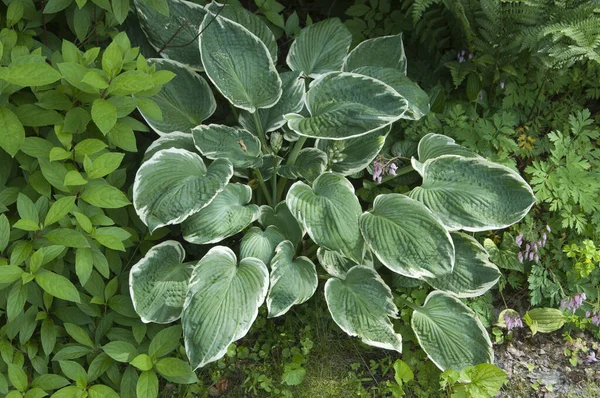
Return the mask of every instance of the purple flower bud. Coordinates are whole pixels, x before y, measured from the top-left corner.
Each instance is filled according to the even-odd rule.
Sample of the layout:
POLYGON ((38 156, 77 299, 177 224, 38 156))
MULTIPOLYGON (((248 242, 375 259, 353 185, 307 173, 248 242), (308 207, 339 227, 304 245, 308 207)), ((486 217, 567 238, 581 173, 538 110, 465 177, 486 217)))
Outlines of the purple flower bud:
POLYGON ((473 58, 473 54, 471 53, 469 53, 468 59, 471 60, 473 58))
POLYGON ((591 315, 590 311, 586 311, 585 317, 588 318, 591 316, 591 315))
POLYGON ((533 261, 534 257, 534 252, 530 252, 529 255, 529 261, 533 261))
POLYGON ((541 239, 537 241, 536 244, 537 247, 542 247, 544 246, 543 243, 542 239, 541 239))
POLYGON ((547 234, 544 232, 542 236, 542 246, 545 246, 546 244, 547 238, 547 234))
POLYGON ((389 174, 395 176, 396 174, 397 169, 397 165, 394 163, 392 163, 389 167, 389 171, 388 169, 389 174))
POLYGON ((521 318, 517 315, 516 315, 512 317, 508 314, 504 314, 504 319, 506 326, 509 331, 513 329, 518 327, 522 328, 523 324, 521 318))
POLYGON ((538 263, 539 263, 539 256, 536 252, 535 257, 535 262, 538 263))
POLYGON ((505 87, 505 84, 502 80, 500 83, 500 86, 503 91, 505 87))
POLYGON ((515 242, 518 246, 521 246, 523 241, 523 236, 524 235, 520 234, 516 237, 515 242))
POLYGON ((538 247, 536 243, 533 243, 532 248, 534 250, 531 250, 535 253, 537 253, 538 249, 538 247))
POLYGON ((520 252, 518 254, 518 259, 521 264, 523 263, 523 254, 524 253, 520 252))
POLYGON ((596 354, 593 350, 586 358, 585 360, 586 364, 589 364, 598 362, 598 359, 596 358, 596 354))
POLYGON ((549 233, 553 232, 552 231, 549 225, 546 225, 546 228, 549 233))
POLYGON ((376 181, 381 182, 381 177, 383 173, 383 167, 381 163, 377 161, 374 161, 373 166, 373 180, 376 181))
POLYGON ((529 252, 531 247, 529 243, 527 243, 526 246, 526 252, 529 252))

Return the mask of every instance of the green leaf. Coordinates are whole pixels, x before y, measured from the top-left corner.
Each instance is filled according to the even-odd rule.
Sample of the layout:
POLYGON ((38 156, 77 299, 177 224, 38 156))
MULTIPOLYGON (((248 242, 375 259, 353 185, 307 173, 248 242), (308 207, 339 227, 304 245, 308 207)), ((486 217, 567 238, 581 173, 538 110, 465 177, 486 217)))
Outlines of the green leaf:
POLYGON ((504 228, 517 222, 523 218, 535 202, 535 197, 531 189, 519 174, 504 166, 490 162, 481 158, 466 158, 454 155, 445 155, 434 159, 427 160, 420 168, 416 168, 423 177, 423 184, 410 192, 410 197, 424 203, 440 220, 450 230, 462 229, 472 232, 504 228))
POLYGON ((85 398, 84 391, 78 387, 76 386, 67 386, 54 393, 51 398, 85 398))
POLYGON ((86 374, 85 370, 82 365, 74 361, 62 360, 58 362, 62 371, 67 377, 74 381, 82 380, 86 381, 86 374))
POLYGON ((5 108, 0 108, 0 148, 4 149, 11 157, 14 157, 25 140, 25 132, 23 127, 17 116, 11 111, 5 108))
MULTIPOLYGON (((259 259, 268 266, 275 254, 275 250, 278 244, 286 239, 282 234, 277 227, 270 225, 264 231, 257 227, 250 228, 245 234, 241 241, 239 254, 241 258, 254 257, 259 259)), ((295 218, 293 221, 296 222, 295 218)))
MULTIPOLYGON (((349 270, 358 264, 357 262, 350 259, 337 252, 331 251, 321 248, 317 249, 317 257, 322 268, 329 274, 338 278, 343 279, 349 270)), ((362 265, 367 265, 369 262, 372 263, 372 257, 369 259, 367 255, 362 265)))
POLYGON ((312 297, 318 285, 318 280, 315 265, 308 257, 301 256, 294 259, 295 251, 295 246, 288 240, 282 242, 277 246, 276 251, 271 263, 270 288, 266 301, 269 314, 269 317, 277 317, 283 315, 294 305, 302 304, 312 297))
POLYGON ((208 12, 201 26, 203 33, 199 38, 199 42, 202 61, 206 74, 220 92, 236 107, 252 112, 259 108, 267 108, 276 104, 281 96, 282 92, 282 83, 269 52, 264 43, 255 35, 243 26, 232 21, 208 12))
POLYGON ((109 152, 111 153, 105 153, 101 155, 93 161, 90 169, 86 168, 86 172, 89 179, 94 179, 103 177, 111 173, 117 169, 120 165, 125 155, 121 153, 109 152))
POLYGON ((312 188, 306 184, 299 181, 293 184, 287 194, 286 203, 292 214, 302 223, 312 240, 322 247, 334 251, 338 251, 357 261, 362 261, 363 243, 359 228, 358 220, 362 210, 351 183, 343 177, 332 173, 324 173, 314 181, 312 188))
POLYGON ((89 243, 83 234, 77 230, 64 228, 58 228, 48 232, 44 235, 47 239, 56 244, 68 247, 78 248, 82 248, 89 247, 89 243))
POLYGON ((44 15, 45 14, 51 14, 59 12, 67 8, 73 1, 74 0, 49 0, 46 4, 43 10, 44 15))
POLYGON ((137 356, 129 363, 142 371, 147 371, 152 369, 154 365, 153 364, 152 359, 146 354, 141 354, 137 356))
POLYGON ((469 366, 474 366, 481 363, 491 363, 493 359, 492 345, 486 330, 474 312, 458 299, 446 293, 434 291, 428 295, 423 306, 415 309, 411 323, 412 327, 421 347, 438 368, 443 371, 449 368, 459 371, 469 366))
POLYGON ((234 167, 243 168, 255 167, 261 163, 261 144, 257 137, 246 130, 222 125, 211 124, 209 125, 200 125, 192 129, 193 140, 196 147, 204 157, 210 159, 225 158, 230 160, 234 167))
POLYGON ((161 120, 148 113, 145 107, 141 106, 143 102, 138 103, 139 110, 146 121, 159 135, 163 135, 179 131, 186 132, 199 125, 213 114, 216 108, 216 102, 210 87, 203 77, 181 64, 167 59, 149 59, 149 63, 156 66, 157 71, 169 71, 175 73, 176 77, 164 85, 162 89, 152 97, 162 116, 161 120))
POLYGON ((61 275, 56 274, 49 271, 41 270, 36 274, 35 279, 36 283, 45 291, 52 296, 64 300, 80 303, 79 293, 77 289, 68 279, 61 275))
POLYGON ((105 135, 114 127, 117 121, 117 110, 115 106, 110 102, 106 100, 102 99, 96 99, 92 105, 91 113, 92 119, 102 133, 105 135))
POLYGON ((136 70, 131 70, 121 73, 112 79, 108 90, 108 94, 118 96, 131 95, 154 88, 154 83, 150 74, 136 70))
POLYGON ((467 158, 480 158, 480 157, 468 149, 460 145, 456 144, 454 139, 443 135, 432 133, 428 133, 420 139, 418 146, 418 156, 419 162, 423 163, 428 160, 436 158, 445 155, 458 155, 467 158))
POLYGON ((407 101, 408 110, 401 118, 412 120, 418 120, 430 112, 429 97, 427 93, 420 88, 417 84, 413 82, 398 69, 374 67, 362 67, 355 70, 354 73, 371 77, 380 81, 391 87, 407 101))
POLYGON ((177 358, 163 358, 158 361, 155 366, 157 372, 167 380, 173 383, 182 384, 190 384, 198 382, 198 379, 196 375, 192 370, 189 364, 177 358))
POLYGON ((99 70, 91 70, 85 74, 81 81, 97 89, 101 90, 105 89, 109 87, 108 81, 107 81, 106 77, 101 75, 99 70))
POLYGON ((285 201, 281 201, 274 209, 265 205, 261 206, 259 220, 260 224, 264 227, 275 226, 287 240, 289 240, 296 245, 300 242, 304 234, 303 228, 290 211, 285 201))
POLYGON ((528 311, 523 318, 532 331, 543 333, 550 333, 559 330, 565 324, 565 314, 558 309, 552 308, 535 308, 528 311))
POLYGON ((182 322, 187 355, 194 369, 201 367, 222 357, 230 344, 246 335, 258 313, 258 307, 263 303, 268 289, 269 273, 263 262, 254 258, 242 259, 238 266, 236 256, 230 248, 217 246, 210 249, 200 261, 193 271, 182 315, 182 322))
POLYGON ((362 266, 356 266, 349 270, 344 279, 332 278, 328 279, 325 285, 325 296, 329 310, 335 323, 344 331, 351 336, 359 336, 364 343, 373 346, 402 352, 402 338, 400 334, 395 333, 392 323, 389 318, 397 318, 398 310, 394 304, 391 291, 374 269, 362 266))
POLYGON ((12 265, 4 265, 0 267, 0 284, 9 284, 17 280, 21 279, 21 277, 24 272, 20 267, 12 265))
POLYGON ((39 217, 37 208, 31 199, 27 196, 25 194, 19 193, 17 200, 17 210, 20 217, 31 220, 36 223, 39 223, 39 217))
POLYGON ((182 330, 180 325, 176 325, 164 329, 157 333, 151 341, 148 350, 148 354, 154 359, 162 357, 168 354, 180 346, 180 342, 182 330))
POLYGON ((52 374, 42 374, 33 379, 31 386, 34 387, 40 388, 47 391, 56 390, 61 388, 69 384, 70 384, 68 380, 60 375, 52 374))
POLYGON ((173 148, 158 151, 138 169, 133 188, 133 200, 136 211, 140 218, 149 228, 151 232, 162 226, 180 223, 210 203, 219 192, 223 190, 233 174, 232 164, 226 159, 217 159, 207 168, 199 155, 182 149, 173 148))
POLYGON ((327 166, 328 160, 327 156, 324 152, 317 148, 312 148, 303 148, 299 153, 295 163, 292 165, 287 164, 281 165, 278 169, 278 174, 286 178, 293 179, 303 178, 310 183, 324 172, 327 166))
POLYGON ((439 290, 445 291, 455 295, 460 298, 475 297, 482 295, 496 284, 501 275, 497 266, 489 261, 488 254, 484 248, 473 238, 463 233, 453 232, 451 236, 455 247, 456 259, 452 273, 435 278, 424 278, 431 286, 439 290))
POLYGON ((157 377, 154 371, 151 370, 142 372, 139 378, 137 383, 136 388, 137 397, 151 398, 155 398, 158 396, 159 382, 157 377))
POLYGON ((66 174, 64 178, 64 182, 63 182, 65 186, 73 186, 84 185, 88 182, 79 172, 75 170, 72 170, 67 173, 66 174))
POLYGON ((182 230, 184 239, 190 243, 199 244, 208 244, 217 243, 228 237, 240 232, 253 222, 258 216, 259 209, 257 205, 253 204, 248 204, 252 198, 252 190, 248 185, 238 184, 227 184, 223 191, 219 192, 212 202, 202 209, 185 220, 182 224, 182 230))
POLYGON ((61 74, 51 66, 43 61, 38 63, 27 63, 12 65, 8 67, 8 73, 2 77, 11 84, 26 87, 44 86, 55 82, 61 79, 61 74))
POLYGON ((102 350, 114 360, 120 362, 129 362, 133 360, 138 354, 136 348, 131 344, 127 342, 123 341, 112 341, 103 346, 102 345, 102 350))
POLYGON ((119 25, 121 25, 126 19, 130 9, 130 0, 112 0, 112 6, 113 14, 119 25))
POLYGON ((470 392, 475 395, 487 394, 488 397, 495 397, 507 380, 507 376, 506 372, 498 367, 491 364, 478 364, 477 366, 465 368, 461 374, 461 378, 468 380, 467 389, 470 392))
POLYGON ((58 221, 68 214, 72 208, 75 202, 76 196, 67 196, 59 199, 51 206, 45 218, 44 225, 46 227, 58 221))
POLYGON ((390 86, 370 77, 352 73, 340 72, 325 75, 312 83, 307 95, 306 105, 311 117, 305 117, 293 113, 285 115, 289 128, 303 136, 326 139, 345 139, 359 136, 369 133, 386 126, 401 118, 408 110, 407 101, 390 86))
POLYGON ((403 47, 402 33, 399 34, 374 38, 363 41, 360 43, 349 53, 344 62, 343 71, 351 72, 361 67, 371 67, 394 68, 406 75, 407 62, 403 47))
MULTIPOLYGON (((288 71, 280 74, 282 82, 282 95, 278 102, 272 107, 258 110, 257 115, 260 125, 259 125, 263 132, 272 132, 282 127, 286 122, 283 114, 300 112, 304 105, 305 87, 304 79, 300 78, 301 71, 288 71)), ((239 115, 239 123, 247 130, 258 136, 259 132, 256 125, 252 114, 248 111, 242 110, 239 115)))
POLYGON ((156 51, 162 50, 161 54, 166 58, 184 64, 195 70, 202 70, 203 68, 200 56, 198 37, 198 33, 206 12, 204 7, 195 3, 182 0, 170 0, 164 3, 166 13, 154 7, 156 2, 136 0, 134 2, 141 28, 149 42, 156 51), (170 44, 165 46, 165 42, 170 44))
POLYGON ((56 327, 53 320, 49 316, 42 321, 42 324, 40 330, 41 342, 43 351, 46 355, 50 355, 53 351, 56 343, 57 333, 56 327))
POLYGON ((121 396, 116 393, 113 389, 105 385, 100 384, 96 384, 88 388, 89 398, 118 398, 121 396))
POLYGON ((178 242, 170 240, 161 243, 151 248, 142 259, 131 268, 130 275, 130 292, 134 308, 144 323, 170 323, 180 318, 188 287, 188 282, 194 265, 184 264, 185 252, 183 248, 178 242))
POLYGON ((74 324, 69 323, 65 323, 64 326, 66 331, 74 340, 83 345, 87 346, 91 348, 95 348, 94 344, 85 330, 78 326, 74 324))
POLYGON ((362 214, 360 218, 360 229, 367 244, 380 261, 389 269, 402 275, 413 278, 427 278, 443 277, 451 273, 455 262, 454 247, 450 235, 434 216, 431 211, 422 204, 406 196, 398 194, 387 194, 377 196, 374 202, 372 210, 362 214))
POLYGON ((338 18, 332 18, 311 25, 302 30, 291 45, 286 61, 291 70, 296 71, 302 71, 304 75, 316 78, 325 73, 341 70, 345 58, 347 54, 352 41, 352 35, 338 18))
POLYGON ((128 205, 131 203, 125 194, 117 188, 106 184, 94 184, 86 187, 81 194, 80 198, 92 205, 95 206, 106 209, 111 209, 120 208, 128 205))
POLYGON ((80 248, 76 250, 75 265, 75 270, 79 280, 82 286, 86 284, 90 277, 93 270, 93 257, 92 250, 88 248, 80 248))
POLYGON ((10 226, 9 222, 7 218, 4 214, 0 214, 0 252, 4 251, 8 245, 9 240, 10 236, 10 226))
POLYGON ((110 80, 121 72, 123 65, 123 60, 122 51, 116 41, 113 41, 105 50, 102 57, 102 69, 109 79, 110 80))
POLYGON ((10 381, 15 388, 23 393, 27 389, 28 385, 28 379, 26 373, 18 366, 12 363, 8 363, 8 376, 10 381))
POLYGON ((37 231, 41 229, 39 225, 35 222, 31 220, 27 219, 19 219, 13 226, 13 228, 19 229, 27 231, 37 231))
POLYGON ((373 162, 383 147, 387 136, 390 130, 390 125, 369 133, 355 138, 343 140, 336 140, 318 139, 315 146, 322 151, 328 154, 331 165, 331 171, 345 176, 349 176, 357 173, 363 170, 373 162))

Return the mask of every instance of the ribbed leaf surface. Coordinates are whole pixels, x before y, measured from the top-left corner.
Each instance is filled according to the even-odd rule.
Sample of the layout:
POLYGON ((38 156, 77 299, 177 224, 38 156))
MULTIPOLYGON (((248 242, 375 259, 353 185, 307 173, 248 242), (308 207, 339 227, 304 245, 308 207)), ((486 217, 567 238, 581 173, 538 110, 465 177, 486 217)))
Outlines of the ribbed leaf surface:
POLYGON ((404 50, 402 37, 402 33, 398 34, 365 40, 358 44, 348 55, 343 66, 343 70, 351 72, 361 67, 373 67, 394 68, 406 75, 407 61, 404 50))
POLYGON ((421 163, 423 163, 427 160, 439 157, 443 155, 458 155, 467 158, 478 158, 479 156, 470 150, 456 143, 455 140, 447 136, 433 133, 430 133, 421 138, 418 145, 418 158, 421 163))
POLYGON ((227 346, 245 336, 255 319, 267 293, 269 281, 269 273, 263 262, 255 258, 242 259, 238 266, 236 256, 230 248, 216 245, 199 262, 192 274, 182 316, 182 322, 186 352, 193 368, 196 369, 221 358, 227 351, 227 346))
POLYGON ((256 166, 261 160, 262 153, 259 139, 244 129, 230 127, 222 125, 211 124, 209 125, 199 125, 192 130, 195 145, 202 154, 204 156, 210 159, 225 158, 230 160, 235 167, 246 168, 256 166))
POLYGON ((270 264, 275 252, 276 246, 287 238, 281 233, 277 227, 270 225, 264 231, 257 227, 253 227, 248 230, 242 239, 240 246, 240 258, 254 257, 259 259, 268 266, 270 264))
POLYGON ((345 279, 330 278, 325 285, 325 296, 329 310, 336 324, 350 336, 359 336, 364 343, 373 346, 402 352, 402 338, 400 334, 395 333, 393 326, 389 318, 396 318, 398 311, 394 303, 390 289, 373 269, 361 266, 354 266, 347 274, 345 279))
POLYGON ((129 284, 130 292, 134 308, 143 322, 170 323, 180 318, 188 287, 189 279, 194 265, 184 264, 185 252, 182 246, 176 241, 165 241, 151 248, 142 259, 131 268, 129 284))
POLYGON ((290 241, 296 245, 299 243, 304 234, 304 230, 300 224, 292 214, 284 201, 281 201, 274 209, 269 206, 263 205, 260 209, 260 213, 259 222, 263 227, 274 226, 285 236, 285 239, 290 241))

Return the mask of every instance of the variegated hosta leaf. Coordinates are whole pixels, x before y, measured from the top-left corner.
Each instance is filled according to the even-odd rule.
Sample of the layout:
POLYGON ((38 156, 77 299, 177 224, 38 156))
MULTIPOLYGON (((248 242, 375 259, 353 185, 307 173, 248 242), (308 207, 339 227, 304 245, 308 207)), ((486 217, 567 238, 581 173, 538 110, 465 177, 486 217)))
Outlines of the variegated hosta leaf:
POLYGON ((304 231, 301 225, 292 214, 287 206, 286 202, 283 201, 276 205, 275 209, 265 205, 261 206, 260 211, 259 222, 263 227, 274 226, 285 236, 285 240, 288 240, 297 245, 301 240, 304 235, 304 231))
POLYGON ((176 77, 164 85, 160 92, 156 93, 152 98, 161 110, 162 120, 156 119, 145 112, 143 107, 139 107, 140 113, 157 134, 164 135, 179 131, 189 133, 192 128, 198 125, 213 114, 216 108, 215 98, 208 84, 201 76, 180 63, 165 59, 149 59, 150 64, 156 65, 156 70, 167 70, 175 73, 176 77))
POLYGON ((342 176, 330 173, 324 173, 315 180, 312 187, 300 181, 293 184, 287 194, 286 203, 292 214, 302 223, 312 240, 320 246, 328 250, 337 251, 358 262, 362 259, 363 243, 358 224, 358 220, 362 211, 358 199, 355 195, 354 188, 350 182, 342 176))
POLYGON ((145 162, 149 159, 156 153, 161 150, 175 148, 183 149, 191 152, 195 152, 196 148, 194 144, 192 135, 191 133, 175 132, 169 133, 171 134, 161 136, 150 144, 145 153, 144 152, 143 162, 145 162))
POLYGON ((402 37, 402 33, 395 35, 385 36, 366 40, 357 45, 348 55, 344 63, 343 70, 351 72, 361 67, 373 67, 394 68, 406 75, 407 65, 407 61, 404 50, 402 37))
POLYGON ((234 166, 242 168, 255 167, 261 160, 262 155, 260 142, 258 138, 247 131, 243 129, 214 124, 208 125, 199 125, 192 130, 195 145, 202 154, 204 156, 210 159, 225 158, 230 160, 234 166))
POLYGON ((292 113, 285 115, 289 128, 301 135, 316 138, 340 140, 359 136, 369 133, 386 126, 401 118, 408 109, 407 101, 390 86, 370 77, 353 73, 339 72, 325 75, 312 83, 307 95, 306 104, 311 116, 307 117, 292 113))
MULTIPOLYGON (((264 109, 259 109, 257 112, 261 127, 263 132, 272 132, 282 127, 285 123, 285 119, 283 115, 290 113, 300 112, 304 106, 305 87, 304 79, 300 78, 301 71, 288 71, 280 74, 282 82, 282 95, 279 101, 272 107, 264 109)), ((250 112, 242 110, 239 115, 239 123, 247 130, 258 136, 259 134, 253 116, 250 112)))
MULTIPOLYGON (((278 244, 287 239, 279 230, 278 228, 270 224, 264 231, 258 227, 252 227, 246 232, 240 243, 240 258, 254 257, 259 259, 268 266, 275 254, 275 250, 278 244)), ((294 218, 294 223, 297 223, 294 218)))
POLYGON ((301 256, 294 259, 295 251, 295 247, 291 242, 286 240, 280 243, 276 249, 276 253, 271 262, 270 289, 266 301, 269 313, 269 317, 277 317, 286 313, 293 305, 302 304, 312 297, 318 285, 318 280, 315 266, 309 258, 301 256))
POLYGON ((497 266, 489 261, 488 254, 484 248, 472 237, 463 233, 453 232, 451 235, 455 248, 455 265, 451 274, 444 275, 438 278, 424 278, 430 285, 436 289, 445 291, 455 295, 460 298, 476 297, 482 295, 496 284, 501 275, 497 266))
POLYGON ((138 169, 133 188, 133 203, 139 217, 149 228, 151 232, 162 226, 180 223, 210 203, 219 192, 223 189, 233 174, 233 166, 227 159, 219 159, 215 161, 207 168, 199 155, 183 149, 173 148, 158 151, 138 169))
POLYGON ((331 168, 332 171, 345 176, 351 175, 361 171, 371 164, 384 146, 386 137, 390 130, 389 125, 371 133, 358 137, 345 140, 317 140, 316 147, 325 152, 332 161, 331 168))
POLYGON ((129 283, 130 293, 134 308, 143 322, 147 323, 151 322, 164 324, 172 322, 180 318, 188 287, 189 279, 194 267, 190 264, 183 264, 185 257, 185 252, 181 244, 175 241, 165 241, 151 248, 142 259, 131 268, 129 283))
POLYGON ((423 184, 410 192, 409 196, 424 203, 441 221, 450 230, 462 229, 473 232, 505 228, 521 220, 535 203, 535 197, 530 187, 518 173, 504 166, 490 162, 482 158, 467 158, 455 155, 444 155, 434 159, 427 160, 419 171, 423 178, 423 184))
POLYGON ((277 61, 277 43, 271 30, 263 21, 259 16, 249 11, 242 6, 237 5, 221 4, 213 1, 205 7, 215 15, 217 14, 221 17, 229 19, 243 26, 260 39, 264 43, 268 50, 273 61, 277 61))
POLYGON ((259 38, 243 26, 226 18, 218 16, 214 13, 208 12, 200 28, 204 30, 200 38, 200 51, 206 74, 220 92, 236 107, 252 112, 259 108, 267 108, 276 104, 282 93, 282 83, 266 46, 259 38))
POLYGON ((492 345, 487 332, 475 313, 458 299, 449 294, 438 291, 432 291, 425 301, 424 306, 414 311, 411 323, 414 332, 418 339, 419 344, 436 366, 443 371, 450 368, 459 372, 466 367, 473 366, 483 363, 493 363, 492 345))
POLYGON ((262 156, 262 165, 258 168, 262 176, 264 181, 269 181, 273 175, 275 171, 275 167, 279 166, 282 163, 283 159, 282 157, 272 154, 267 154, 262 156))
POLYGON ((182 315, 182 322, 186 353, 194 369, 201 367, 222 357, 231 343, 245 336, 258 314, 258 309, 266 297, 269 281, 269 273, 267 267, 258 258, 243 258, 238 265, 234 251, 226 247, 217 246, 210 249, 197 265, 192 273, 182 315))
POLYGON ((348 271, 355 266, 358 265, 374 268, 373 257, 371 252, 367 252, 360 264, 355 261, 344 256, 338 252, 327 250, 320 247, 317 251, 317 256, 319 263, 326 272, 331 275, 341 279, 344 279, 348 271))
POLYGON ((323 74, 334 71, 340 71, 351 44, 352 38, 351 34, 338 18, 332 18, 311 25, 301 31, 292 44, 289 51, 286 61, 291 70, 298 71, 302 71, 305 76, 316 78, 323 74))
POLYGON ((142 30, 156 51, 162 51, 160 56, 177 61, 197 70, 201 70, 202 66, 198 44, 198 31, 206 13, 203 6, 184 0, 169 0, 169 16, 165 16, 154 9, 149 2, 142 0, 135 0, 135 5, 142 30))
POLYGON ((398 313, 390 289, 372 268, 361 266, 355 266, 347 272, 345 279, 331 278, 325 283, 325 296, 328 307, 333 319, 339 327, 351 336, 359 336, 364 343, 373 346, 402 352, 402 338, 400 334, 395 333, 393 326, 389 318, 396 318, 398 313))
POLYGON ((184 221, 182 225, 183 234, 186 241, 196 244, 205 244, 216 243, 241 231, 253 222, 258 216, 259 209, 257 205, 253 204, 248 205, 252 198, 252 189, 247 185, 239 184, 229 184, 213 199, 211 203, 184 221))
POLYGON ((395 272, 408 277, 417 278, 443 276, 451 273, 455 262, 454 247, 450 235, 429 210, 422 204, 406 196, 398 194, 385 194, 376 197, 372 210, 364 213, 360 218, 360 229, 365 240, 373 252, 386 267, 395 272))
POLYGON ((467 158, 481 158, 479 156, 470 150, 456 143, 455 140, 447 136, 433 133, 429 133, 422 137, 418 145, 418 156, 419 162, 423 163, 428 160, 444 155, 458 155, 467 158))
POLYGON ((403 119, 418 120, 430 112, 429 95, 398 69, 374 67, 362 67, 353 71, 356 73, 371 77, 381 81, 390 86, 399 94, 407 100, 408 104, 408 111, 403 115, 403 119))
POLYGON ((278 174, 286 178, 293 179, 303 178, 310 182, 314 181, 315 179, 325 171, 328 159, 326 154, 318 148, 303 148, 300 152, 294 165, 281 165, 278 169, 278 174))

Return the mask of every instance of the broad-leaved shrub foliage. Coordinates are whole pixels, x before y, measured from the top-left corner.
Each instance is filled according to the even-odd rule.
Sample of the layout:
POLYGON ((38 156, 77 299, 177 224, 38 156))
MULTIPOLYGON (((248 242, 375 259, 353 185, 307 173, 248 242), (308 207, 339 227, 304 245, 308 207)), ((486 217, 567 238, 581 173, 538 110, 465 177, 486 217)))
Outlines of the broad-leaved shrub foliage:
POLYGON ((133 198, 134 209, 150 231, 178 224, 184 241, 201 246, 202 258, 188 259, 181 242, 170 240, 154 245, 130 271, 130 291, 135 309, 144 322, 169 323, 181 319, 187 356, 194 369, 223 357, 231 343, 245 336, 265 301, 270 317, 283 316, 289 309, 310 299, 317 289, 319 276, 327 273, 324 294, 332 318, 346 333, 374 346, 402 352, 402 337, 392 325, 399 312, 386 280, 392 274, 424 280, 434 288, 422 307, 406 301, 413 309, 411 326, 423 350, 440 369, 460 369, 493 361, 491 342, 480 320, 459 298, 481 296, 497 282, 501 274, 484 249, 469 233, 507 227, 523 219, 536 200, 531 189, 516 171, 482 158, 444 136, 430 132, 419 142, 417 155, 385 178, 389 180, 413 172, 418 183, 405 193, 380 194, 369 207, 356 197, 355 187, 381 151, 392 124, 400 120, 417 120, 429 111, 428 96, 406 76, 406 59, 400 34, 367 40, 351 49, 351 34, 337 18, 309 25, 296 36, 285 58, 280 55, 272 33, 257 16, 243 9, 213 2, 203 7, 180 0, 172 0, 160 26, 151 17, 157 13, 138 3, 138 16, 150 43, 157 49, 176 39, 183 18, 201 34, 186 33, 195 45, 161 52, 162 58, 148 60, 159 71, 169 71, 177 75, 152 98, 156 106, 138 107, 159 138, 151 145, 134 179, 133 198), (223 97, 237 116, 236 126, 205 122, 217 108, 214 92, 223 97), (277 65, 277 59, 285 59, 285 66, 277 65))

